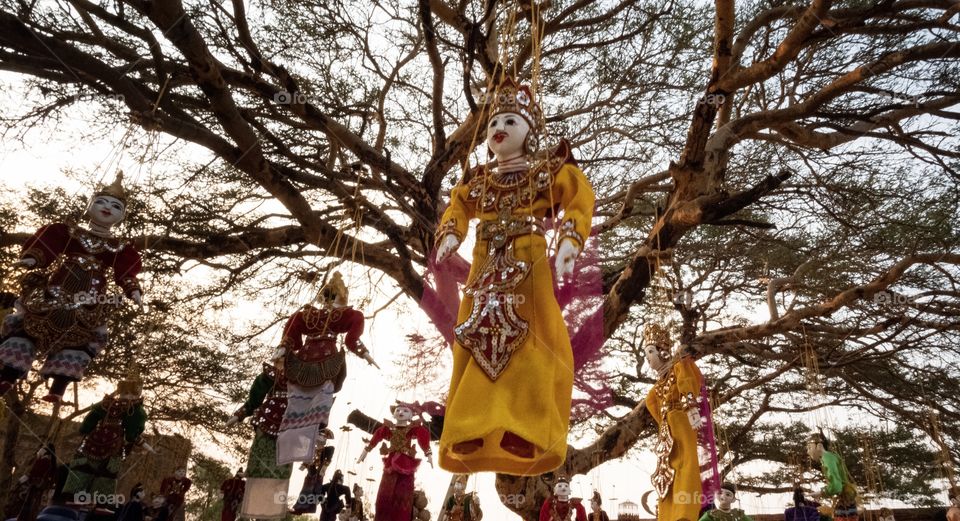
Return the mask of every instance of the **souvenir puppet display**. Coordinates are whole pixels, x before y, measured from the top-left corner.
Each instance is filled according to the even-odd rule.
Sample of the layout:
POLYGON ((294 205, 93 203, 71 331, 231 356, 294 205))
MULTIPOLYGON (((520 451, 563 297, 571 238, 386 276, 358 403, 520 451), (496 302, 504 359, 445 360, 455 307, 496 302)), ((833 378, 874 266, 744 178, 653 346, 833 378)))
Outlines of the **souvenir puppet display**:
POLYGON ((823 433, 812 435, 807 443, 807 451, 810 458, 820 462, 826 485, 820 494, 823 498, 833 498, 833 515, 834 521, 857 521, 859 517, 857 506, 857 490, 848 473, 845 464, 838 454, 830 451, 830 442, 823 433))
POLYGON ((235 475, 222 482, 220 489, 222 497, 223 505, 221 512, 221 521, 235 521, 239 513, 240 506, 243 499, 246 483, 244 477, 244 473, 242 469, 238 469, 235 475))
POLYGON ((24 244, 18 264, 31 269, 22 279, 17 311, 6 316, 4 328, 6 332, 0 345, 0 396, 6 393, 18 380, 26 375, 36 357, 46 357, 39 373, 45 378, 52 378, 52 384, 44 400, 59 404, 69 382, 81 380, 86 367, 107 343, 107 318, 120 301, 109 292, 108 280, 112 279, 124 292, 127 297, 139 304, 142 298, 137 276, 141 269, 141 258, 135 247, 114 236, 111 228, 124 219, 127 207, 127 195, 121 184, 122 175, 118 174, 113 184, 103 187, 94 193, 86 212, 88 223, 87 227, 72 224, 56 223, 45 226, 34 233, 24 244))
POLYGON ((585 509, 579 499, 570 499, 571 490, 569 482, 566 478, 559 477, 554 485, 553 494, 545 500, 541 507, 539 517, 539 521, 587 521, 587 517, 585 509))
POLYGON ((698 450, 697 431, 702 423, 697 398, 700 394, 703 378, 692 358, 684 356, 675 359, 672 354, 672 342, 666 329, 657 324, 649 324, 644 331, 644 350, 647 363, 657 377, 657 381, 646 397, 647 409, 658 425, 658 434, 654 449, 657 460, 657 466, 651 480, 658 497, 657 517, 659 521, 693 520, 699 518, 702 491, 698 450))
POLYGON ((170 519, 177 521, 183 521, 185 517, 184 506, 186 494, 192 486, 192 481, 186 477, 186 468, 178 468, 175 472, 174 476, 164 478, 161 483, 160 494, 164 495, 170 512, 170 519))
POLYGON ((334 272, 329 280, 321 289, 317 297, 320 307, 305 305, 290 317, 284 328, 281 346, 285 352, 284 364, 287 383, 287 406, 279 429, 277 461, 281 464, 297 461, 308 462, 313 459, 319 432, 327 425, 335 394, 339 391, 346 377, 346 352, 337 346, 337 336, 343 334, 346 348, 372 365, 377 366, 360 339, 364 326, 364 314, 348 305, 348 291, 339 272, 334 272))
POLYGON ((450 193, 450 202, 436 231, 437 261, 441 262, 454 253, 466 236, 469 220, 479 219, 472 264, 458 314, 453 351, 453 369, 439 454, 440 467, 455 473, 493 471, 519 475, 536 475, 556 469, 565 460, 574 373, 571 343, 556 297, 545 235, 547 219, 555 219, 560 210, 555 267, 559 279, 572 273, 574 263, 590 232, 595 197, 589 182, 575 163, 565 142, 545 158, 534 153, 543 134, 542 113, 529 88, 506 77, 496 88, 490 104, 486 135, 490 151, 496 156, 496 166, 486 165, 472 169, 450 193))
POLYGON ((370 451, 382 442, 388 443, 380 449, 383 457, 384 468, 376 500, 374 521, 392 521, 411 518, 413 505, 415 474, 421 460, 416 458, 415 445, 419 445, 431 467, 433 466, 431 455, 429 430, 419 420, 413 421, 414 415, 420 412, 417 404, 398 403, 390 408, 396 422, 385 421, 374 433, 359 459, 358 463, 362 462, 370 451))
POLYGON ((482 512, 476 494, 466 492, 467 475, 458 475, 453 485, 453 491, 444 505, 442 516, 440 521, 479 521, 482 517, 482 512))
POLYGON ((602 499, 599 492, 594 491, 590 504, 591 504, 591 512, 588 517, 589 521, 609 521, 609 516, 602 508, 602 499))
POLYGON ((83 419, 79 429, 83 439, 69 467, 70 471, 63 489, 63 495, 69 500, 76 498, 92 498, 113 496, 116 492, 116 482, 122 461, 138 446, 142 446, 147 450, 153 451, 142 439, 147 417, 141 396, 142 383, 135 370, 118 384, 115 392, 105 396, 103 400, 93 406, 83 419))
POLYGON ((257 376, 252 384, 246 401, 227 422, 228 426, 236 424, 251 415, 255 434, 248 456, 245 490, 239 513, 240 517, 263 519, 277 519, 287 516, 287 505, 274 499, 287 494, 288 482, 293 469, 291 464, 277 465, 277 436, 282 418, 287 406, 287 389, 283 361, 283 351, 279 349, 275 353, 273 363, 264 363, 261 374, 257 376))
MULTIPOLYGON (((301 469, 305 469, 307 473, 293 509, 293 513, 315 513, 320 500, 323 496, 323 481, 327 467, 332 461, 335 450, 334 446, 325 446, 318 444, 316 448, 316 454, 313 461, 308 465, 301 465, 301 469)), ((323 440, 333 440, 333 433, 328 429, 323 429, 323 440)))
POLYGON ((715 494, 715 507, 707 511, 700 517, 699 521, 753 521, 750 517, 745 514, 743 510, 731 508, 736 499, 737 489, 734 483, 725 482, 715 494))

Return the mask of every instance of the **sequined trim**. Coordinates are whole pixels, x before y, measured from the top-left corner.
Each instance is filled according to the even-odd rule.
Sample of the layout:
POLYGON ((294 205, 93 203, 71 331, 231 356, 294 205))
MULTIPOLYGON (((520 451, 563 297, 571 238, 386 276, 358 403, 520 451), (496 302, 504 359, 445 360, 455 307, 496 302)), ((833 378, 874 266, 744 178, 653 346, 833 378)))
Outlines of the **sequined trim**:
POLYGON ((674 439, 671 432, 668 419, 668 413, 674 408, 674 404, 669 400, 671 389, 677 385, 675 372, 671 370, 668 375, 657 382, 654 389, 660 405, 660 421, 657 440, 654 447, 654 452, 657 458, 656 470, 651 477, 651 482, 660 498, 667 497, 675 477, 675 471, 670 465, 669 458, 674 445, 674 439))
POLYGON ((439 248, 443 240, 448 234, 452 234, 457 238, 459 242, 463 243, 463 234, 459 231, 456 218, 450 218, 438 227, 435 233, 435 242, 434 246, 436 250, 439 248))
POLYGON ((513 291, 529 273, 529 263, 514 258, 512 241, 498 248, 491 241, 489 254, 475 279, 465 289, 465 294, 473 299, 471 312, 467 319, 455 328, 456 337, 461 346, 469 350, 480 367, 491 380, 496 380, 505 369, 514 351, 523 344, 528 334, 528 322, 517 314, 520 297, 513 291))
POLYGON ((584 243, 584 239, 575 229, 576 224, 572 218, 568 220, 564 221, 559 230, 559 239, 558 244, 565 239, 570 239, 574 241, 578 248, 582 249, 584 243))
POLYGON ((117 253, 124 249, 125 245, 121 244, 116 238, 105 238, 97 236, 82 228, 72 224, 69 228, 69 235, 78 241, 83 247, 87 251, 92 254, 96 254, 108 251, 112 253, 117 253))

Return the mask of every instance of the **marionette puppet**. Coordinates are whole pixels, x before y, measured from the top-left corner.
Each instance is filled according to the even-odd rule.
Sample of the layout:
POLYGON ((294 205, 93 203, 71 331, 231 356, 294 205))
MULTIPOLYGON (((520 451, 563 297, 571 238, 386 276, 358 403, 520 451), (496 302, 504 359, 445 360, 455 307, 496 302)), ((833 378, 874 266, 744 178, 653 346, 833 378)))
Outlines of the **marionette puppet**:
POLYGON ((340 390, 346 377, 346 352, 337 346, 337 335, 345 334, 343 342, 347 349, 370 364, 378 367, 366 348, 360 340, 364 325, 363 313, 348 305, 348 291, 339 272, 334 272, 329 281, 321 289, 316 299, 320 306, 306 305, 293 314, 285 326, 281 346, 285 351, 284 363, 287 382, 288 404, 279 429, 277 461, 281 464, 297 461, 308 462, 313 459, 319 433, 327 424, 336 393, 340 390))
POLYGON ((453 492, 444 505, 441 521, 479 521, 482 517, 482 512, 476 494, 466 492, 467 475, 458 475, 453 486, 453 492))
POLYGON ((145 521, 145 510, 143 502, 145 495, 144 487, 138 482, 131 491, 126 502, 117 514, 116 521, 145 521))
POLYGON ((545 500, 541 507, 538 521, 587 521, 587 516, 581 500, 578 498, 570 499, 571 490, 569 482, 565 477, 559 477, 554 485, 553 494, 545 500))
POLYGON ((21 476, 11 493, 7 508, 7 513, 10 517, 14 517, 19 521, 34 521, 56 484, 58 472, 58 462, 52 444, 47 444, 39 449, 35 455, 28 472, 21 476))
POLYGON ((820 503, 806 498, 802 488, 798 487, 794 489, 793 498, 793 506, 786 509, 784 515, 785 521, 820 521, 820 514, 818 510, 820 503))
POLYGON ((398 401, 391 409, 395 422, 386 421, 375 432, 357 462, 362 463, 369 452, 382 442, 386 441, 387 445, 380 447, 383 458, 384 468, 376 500, 374 521, 393 521, 411 518, 413 505, 415 473, 421 461, 416 455, 415 445, 419 445, 431 467, 433 466, 430 444, 430 433, 420 420, 414 420, 414 416, 421 412, 418 404, 410 404, 398 401))
POLYGON ((46 356, 40 371, 41 377, 53 379, 49 391, 42 399, 59 404, 69 382, 81 380, 87 366, 107 343, 107 317, 120 304, 110 291, 109 279, 121 288, 126 296, 139 305, 143 299, 137 277, 142 268, 140 255, 133 245, 115 236, 111 229, 125 218, 128 200, 126 192, 121 185, 122 174, 118 174, 115 181, 95 192, 86 211, 87 225, 56 223, 42 227, 24 243, 18 265, 31 269, 21 280, 21 292, 18 303, 18 311, 6 317, 4 329, 8 330, 0 343, 0 397, 26 375, 37 356, 46 356))
POLYGON ((672 354, 672 341, 667 330, 658 324, 649 324, 644 331, 644 350, 647 364, 657 377, 657 381, 646 397, 646 407, 658 425, 658 434, 654 449, 657 460, 657 466, 651 480, 658 497, 657 517, 658 521, 699 520, 702 491, 698 450, 698 438, 697 431, 703 424, 698 401, 703 383, 703 377, 691 357, 681 355, 677 360, 672 354))
POLYGON ((486 142, 497 163, 473 168, 451 192, 449 204, 436 231, 437 261, 442 262, 455 252, 464 239, 470 220, 478 219, 473 261, 458 314, 453 351, 454 363, 439 454, 440 467, 455 473, 494 471, 517 475, 537 475, 556 469, 565 461, 574 370, 571 343, 556 298, 546 239, 547 219, 559 218, 555 266, 557 278, 571 276, 576 259, 590 233, 594 196, 589 182, 573 160, 565 141, 545 159, 534 154, 543 133, 541 110, 527 86, 519 86, 507 76, 495 89, 486 131, 486 142))
POLYGON ((142 399, 142 382, 136 370, 132 370, 125 379, 118 384, 115 391, 93 406, 83 419, 79 429, 83 439, 69 466, 69 472, 63 490, 63 495, 67 500, 82 504, 88 504, 87 500, 110 496, 116 494, 116 483, 121 464, 135 447, 140 446, 149 451, 154 451, 142 438, 147 418, 142 399))
POLYGON ((851 479, 842 458, 834 452, 830 451, 830 442, 822 432, 811 436, 807 443, 807 452, 810 458, 821 463, 821 470, 824 475, 826 485, 822 491, 813 495, 833 499, 833 515, 834 521, 857 521, 859 517, 857 506, 857 493, 856 486, 851 479))
POLYGON ((185 515, 184 509, 185 497, 192 485, 192 480, 186 477, 187 469, 181 467, 176 470, 173 476, 164 478, 161 483, 160 493, 165 496, 170 512, 170 519, 177 521, 184 521, 185 515))
POLYGON ((890 508, 884 507, 879 510, 877 521, 896 521, 895 516, 893 512, 890 508))
POLYGON ((169 521, 170 517, 170 509, 165 497, 161 495, 156 495, 152 498, 150 506, 145 509, 145 521, 169 521))
POLYGON ((293 464, 277 465, 277 437, 281 421, 287 406, 287 388, 283 363, 284 351, 277 348, 271 363, 264 363, 261 374, 256 377, 250 388, 247 401, 227 420, 227 426, 232 426, 251 416, 255 434, 248 456, 245 491, 239 513, 240 517, 259 519, 278 519, 287 516, 287 504, 276 499, 286 495, 293 464))
POLYGON ((243 498, 246 484, 243 469, 238 469, 235 475, 222 482, 220 489, 222 498, 221 521, 236 521, 243 498))
POLYGON ((428 501, 425 491, 418 489, 414 491, 413 498, 413 505, 411 517, 412 521, 430 521, 432 517, 428 509, 427 511, 428 501))
POLYGON ((330 482, 324 484, 320 490, 319 498, 322 498, 321 507, 320 521, 335 521, 338 515, 345 510, 352 500, 351 495, 350 488, 343 484, 343 474, 341 470, 336 470, 333 475, 330 482))
MULTIPOLYGON (((326 470, 332 461, 335 450, 333 446, 317 445, 314 460, 308 465, 301 465, 301 469, 308 471, 292 511, 297 514, 306 513, 315 513, 318 505, 323 495, 323 481, 326 470)), ((322 432, 324 442, 333 439, 333 432, 325 428, 322 432)))
POLYGON ((363 489, 358 484, 354 484, 352 490, 352 497, 348 507, 347 518, 352 521, 366 521, 366 517, 364 509, 363 496, 364 496, 363 489))
POLYGON ((745 514, 743 510, 731 508, 733 504, 737 499, 737 489, 734 483, 725 482, 715 494, 715 507, 707 511, 700 517, 699 521, 753 521, 750 517, 745 514))
POLYGON ((602 508, 602 499, 598 491, 594 491, 590 504, 591 504, 591 512, 589 516, 589 521, 609 521, 609 516, 602 508))

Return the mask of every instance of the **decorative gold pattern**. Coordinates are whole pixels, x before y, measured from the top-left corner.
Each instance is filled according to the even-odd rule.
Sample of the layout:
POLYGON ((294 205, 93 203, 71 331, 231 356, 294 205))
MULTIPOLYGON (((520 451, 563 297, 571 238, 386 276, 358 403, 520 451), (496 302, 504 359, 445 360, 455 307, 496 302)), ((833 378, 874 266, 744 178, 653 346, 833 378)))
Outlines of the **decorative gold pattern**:
POLYGON ((485 374, 495 381, 508 365, 513 353, 527 339, 529 323, 518 314, 518 296, 515 291, 529 273, 529 263, 515 259, 513 248, 515 239, 523 236, 544 234, 544 220, 527 213, 535 198, 552 189, 555 174, 564 163, 565 157, 559 156, 539 161, 535 168, 525 171, 500 173, 484 167, 468 183, 467 202, 476 205, 479 210, 497 213, 498 219, 480 222, 477 232, 478 241, 487 241, 488 254, 484 263, 465 289, 465 294, 473 299, 470 316, 455 328, 456 337, 461 346, 469 350, 485 374))
POLYGON ((670 401, 670 389, 676 386, 676 374, 672 370, 663 378, 659 379, 655 385, 655 391, 660 404, 660 414, 661 420, 658 431, 658 438, 653 450, 657 458, 656 470, 651 478, 651 482, 660 498, 667 497, 674 480, 675 472, 671 466, 669 459, 674 443, 668 420, 668 413, 678 405, 670 401))
MULTIPOLYGON (((87 345, 96 339, 95 329, 104 323, 117 306, 109 304, 105 296, 98 294, 98 288, 103 288, 105 268, 96 255, 106 252, 117 253, 123 249, 123 245, 115 238, 107 239, 95 236, 88 231, 73 224, 69 228, 70 237, 79 243, 86 252, 62 255, 46 268, 32 270, 21 278, 21 300, 27 312, 24 328, 36 341, 38 352, 42 353, 57 345, 63 345, 68 338, 71 346, 87 345), (56 274, 58 283, 51 283, 51 279, 56 274)), ((43 257, 34 253, 28 253, 39 259, 43 257)))
POLYGON ((384 449, 383 454, 396 453, 400 453, 412 457, 416 457, 416 451, 408 436, 408 434, 413 425, 412 423, 405 426, 394 426, 391 430, 391 435, 388 444, 384 449))

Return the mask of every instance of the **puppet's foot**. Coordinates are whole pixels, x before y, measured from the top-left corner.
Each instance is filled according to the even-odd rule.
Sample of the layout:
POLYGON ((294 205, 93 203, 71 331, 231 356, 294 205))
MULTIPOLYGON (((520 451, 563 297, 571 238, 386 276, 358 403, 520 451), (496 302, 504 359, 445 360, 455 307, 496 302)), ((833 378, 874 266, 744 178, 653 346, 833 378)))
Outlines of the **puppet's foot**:
POLYGON ((511 432, 507 431, 503 436, 500 443, 501 448, 514 455, 523 458, 534 458, 535 449, 534 445, 521 437, 511 432))
POLYGON ((474 439, 465 442, 461 442, 453 445, 452 449, 454 453, 463 455, 470 454, 480 449, 483 445, 483 439, 474 439))
POLYGON ((69 382, 69 380, 64 377, 54 376, 52 384, 47 395, 42 398, 42 400, 55 404, 63 402, 63 395, 69 382))

